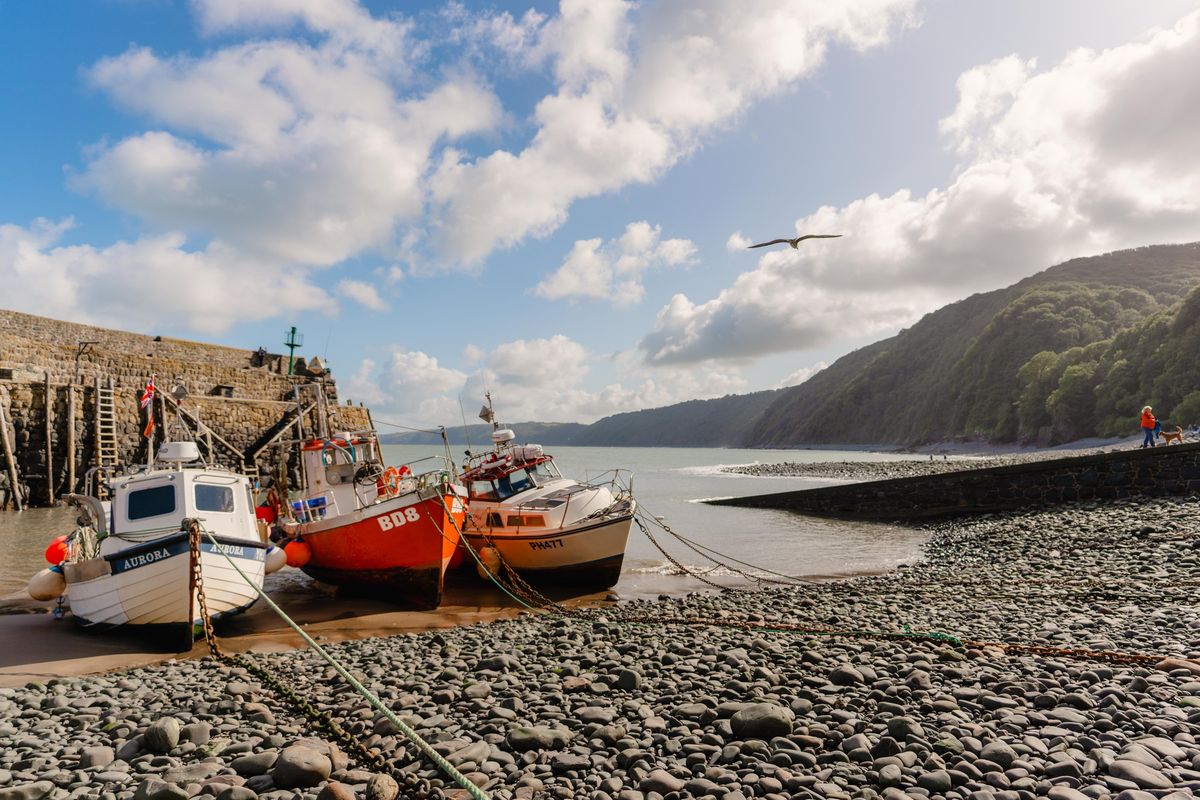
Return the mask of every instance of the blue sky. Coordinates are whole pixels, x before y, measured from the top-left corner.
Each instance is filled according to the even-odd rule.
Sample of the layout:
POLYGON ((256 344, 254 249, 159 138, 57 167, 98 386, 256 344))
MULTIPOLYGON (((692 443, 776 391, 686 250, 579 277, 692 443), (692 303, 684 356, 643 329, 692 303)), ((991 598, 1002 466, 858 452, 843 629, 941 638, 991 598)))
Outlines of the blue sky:
POLYGON ((346 397, 370 402, 382 417, 411 424, 452 423, 490 387, 507 419, 590 420, 608 413, 794 383, 854 348, 891 334, 948 301, 1008 284, 1065 258, 1143 244, 1200 239, 1200 27, 1194 2, 990 2, 898 0, 590 3, 404 4, 334 0, 128 0, 62 5, 0 0, 0 177, 0 306, 119 328, 278 350, 291 324, 304 332, 307 355, 327 355, 346 397), (744 245, 797 232, 841 232, 843 239, 748 251, 744 245))

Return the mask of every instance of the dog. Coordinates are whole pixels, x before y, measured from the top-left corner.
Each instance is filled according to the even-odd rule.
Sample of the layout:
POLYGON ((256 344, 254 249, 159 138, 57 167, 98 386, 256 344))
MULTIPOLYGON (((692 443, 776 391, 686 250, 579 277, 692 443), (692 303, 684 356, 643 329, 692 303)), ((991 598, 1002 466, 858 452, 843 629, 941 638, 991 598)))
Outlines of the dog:
POLYGON ((1163 438, 1165 444, 1177 443, 1182 445, 1183 441, 1183 429, 1178 425, 1175 432, 1160 431, 1159 435, 1163 438))

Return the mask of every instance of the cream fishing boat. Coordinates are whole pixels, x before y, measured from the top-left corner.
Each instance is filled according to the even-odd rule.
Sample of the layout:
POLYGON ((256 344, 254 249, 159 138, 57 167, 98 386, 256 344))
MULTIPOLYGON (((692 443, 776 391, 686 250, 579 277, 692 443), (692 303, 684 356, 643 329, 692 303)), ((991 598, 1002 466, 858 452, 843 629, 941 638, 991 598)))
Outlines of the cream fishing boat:
POLYGON ((167 442, 160 448, 157 463, 128 470, 107 481, 111 502, 88 495, 68 495, 68 501, 82 509, 77 530, 54 541, 46 553, 53 566, 31 579, 29 593, 38 600, 64 596, 76 621, 85 628, 103 629, 124 626, 163 634, 171 644, 189 645, 202 624, 197 577, 205 595, 208 614, 212 620, 243 612, 255 602, 265 574, 284 565, 284 553, 268 544, 257 523, 248 477, 200 463, 197 445, 192 442, 167 442), (198 556, 198 570, 193 571, 193 559, 198 556))
POLYGON ((583 483, 562 476, 552 458, 537 444, 514 445, 515 432, 495 425, 489 399, 481 417, 493 423, 492 451, 469 458, 462 478, 469 494, 469 512, 463 536, 492 572, 507 565, 528 581, 567 584, 586 590, 613 586, 619 578, 636 504, 622 470, 606 473, 606 480, 583 483))

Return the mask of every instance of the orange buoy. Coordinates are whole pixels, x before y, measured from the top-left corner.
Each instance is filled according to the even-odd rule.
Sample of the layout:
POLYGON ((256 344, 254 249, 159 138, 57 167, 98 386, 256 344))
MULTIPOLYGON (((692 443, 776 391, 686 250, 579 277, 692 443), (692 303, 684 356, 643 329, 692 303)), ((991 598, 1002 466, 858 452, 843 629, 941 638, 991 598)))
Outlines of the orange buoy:
POLYGON ((284 548, 284 552, 287 564, 295 568, 300 568, 304 566, 311 560, 312 554, 311 547, 306 543, 300 540, 294 540, 286 544, 284 548))
POLYGON ((63 535, 54 539, 47 548, 44 554, 45 560, 52 565, 57 565, 65 561, 69 554, 69 548, 67 543, 68 535, 63 535))

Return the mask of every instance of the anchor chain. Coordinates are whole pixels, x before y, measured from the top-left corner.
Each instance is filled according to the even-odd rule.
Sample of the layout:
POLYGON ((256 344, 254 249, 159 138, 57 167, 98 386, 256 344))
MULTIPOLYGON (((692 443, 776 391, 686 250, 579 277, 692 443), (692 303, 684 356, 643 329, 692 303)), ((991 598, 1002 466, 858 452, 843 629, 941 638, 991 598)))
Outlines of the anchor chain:
POLYGON ((312 726, 334 741, 361 765, 386 772, 415 798, 431 797, 432 787, 427 780, 392 767, 382 754, 369 748, 361 739, 347 730, 327 711, 316 707, 310 700, 298 693, 278 676, 265 667, 241 655, 224 653, 215 633, 207 606, 201 563, 201 530, 198 522, 193 519, 188 527, 192 580, 199 609, 205 640, 212 657, 216 660, 239 667, 252 674, 296 711, 307 719, 312 726))

